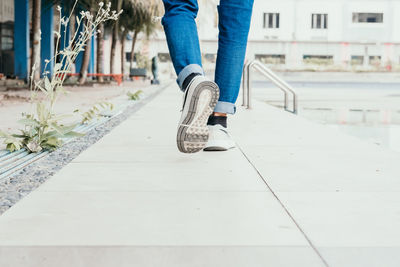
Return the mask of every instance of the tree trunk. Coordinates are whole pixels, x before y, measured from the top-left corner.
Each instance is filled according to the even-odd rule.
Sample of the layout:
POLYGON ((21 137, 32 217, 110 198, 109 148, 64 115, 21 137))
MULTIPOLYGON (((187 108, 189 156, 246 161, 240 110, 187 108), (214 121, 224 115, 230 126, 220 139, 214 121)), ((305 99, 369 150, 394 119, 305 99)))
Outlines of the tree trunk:
POLYGON ((86 81, 90 59, 92 38, 89 38, 86 43, 85 51, 84 51, 82 63, 81 67, 80 74, 79 84, 83 85, 86 81))
POLYGON ((34 72, 32 76, 34 81, 35 80, 36 81, 40 79, 40 54, 41 46, 40 42, 41 36, 40 28, 41 14, 41 0, 33 0, 32 7, 32 25, 33 37, 32 44, 31 65, 31 69, 32 71, 34 64, 36 69, 35 68, 34 72))
POLYGON ((76 20, 75 9, 71 15, 70 19, 69 28, 70 33, 69 34, 71 38, 74 36, 76 28, 76 20))
MULTIPOLYGON (((75 9, 71 14, 69 26, 70 36, 70 38, 73 38, 74 35, 76 30, 76 18, 75 9)), ((74 73, 75 73, 75 63, 73 63, 71 67, 71 72, 74 73)), ((71 47, 74 47, 74 45, 71 41, 71 47)), ((70 40, 68 40, 68 45, 70 42, 70 40)))
POLYGON ((128 33, 127 30, 124 30, 121 36, 121 74, 124 75, 125 59, 125 42, 127 34, 128 33))
MULTIPOLYGON (((82 84, 81 85, 85 83, 87 78, 88 69, 90 61, 91 53, 92 40, 92 36, 90 36, 85 45, 85 50, 83 56, 80 72, 80 75, 79 84, 82 84)), ((94 12, 93 8, 92 10, 91 8, 90 13, 93 14, 94 12)))
MULTIPOLYGON (((103 68, 104 60, 104 52, 103 48, 104 44, 104 25, 102 22, 99 26, 99 31, 100 31, 97 36, 97 57, 96 72, 100 74, 103 74, 104 72, 104 66, 103 68)), ((98 79, 99 82, 103 82, 104 80, 105 79, 101 76, 99 76, 98 79)))
POLYGON ((113 28, 112 37, 111 49, 110 58, 110 72, 111 74, 115 73, 114 70, 114 62, 115 54, 117 39, 117 29, 116 29, 118 21, 116 21, 113 28))
MULTIPOLYGON (((117 19, 114 24, 112 35, 111 51, 110 62, 110 73, 113 74, 115 73, 114 64, 116 49, 116 45, 118 41, 118 38, 119 24, 117 19)), ((117 13, 121 10, 122 4, 122 0, 118 0, 117 5, 117 13)))
POLYGON ((135 31, 132 39, 131 55, 130 62, 130 69, 132 69, 133 68, 134 56, 135 45, 137 40, 138 31, 135 31))

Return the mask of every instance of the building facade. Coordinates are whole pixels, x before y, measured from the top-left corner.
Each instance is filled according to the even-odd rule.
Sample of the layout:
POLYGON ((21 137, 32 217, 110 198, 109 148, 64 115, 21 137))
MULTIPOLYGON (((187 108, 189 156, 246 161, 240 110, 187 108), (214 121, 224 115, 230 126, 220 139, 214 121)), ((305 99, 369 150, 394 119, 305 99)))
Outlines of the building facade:
MULTIPOLYGON (((247 60, 257 59, 278 69, 296 70, 301 69, 370 70, 400 70, 400 15, 400 1, 396 0, 255 0, 247 53, 247 60)), ((29 64, 31 41, 30 0, 0 0, 0 73, 26 79, 29 73, 29 64)), ((216 6, 220 0, 198 0, 200 7, 197 22, 205 68, 213 69, 218 47, 218 16, 216 6)), ((152 35, 149 41, 142 37, 143 41, 138 43, 136 52, 140 53, 149 58, 158 55, 163 66, 171 67, 165 36, 162 29, 152 35)), ((54 24, 56 12, 52 8, 43 10, 41 18, 41 62, 54 55, 54 24)), ((88 72, 95 72, 95 56, 96 44, 92 41, 93 51, 88 72)), ((104 61, 109 62, 110 38, 106 35, 104 61)), ((125 53, 129 54, 131 38, 125 42, 125 53)), ((78 72, 81 58, 78 57, 75 71, 78 72)), ((104 64, 105 73, 109 73, 109 64, 104 64)), ((120 70, 120 63, 118 58, 115 63, 120 70)), ((124 71, 129 72, 128 63, 124 71)), ((43 5, 49 1, 42 0, 43 5)))
MULTIPOLYGON (((258 59, 267 64, 271 64, 284 69, 303 69, 311 65, 315 65, 341 69, 383 69, 390 70, 400 64, 400 17, 395 15, 400 13, 400 1, 385 0, 264 0, 255 0, 254 9, 247 52, 247 59, 258 59)), ((208 5, 204 7, 200 5, 198 24, 202 50, 206 58, 212 59, 217 50, 217 15, 214 2, 214 7, 208 5)), ((155 49, 159 49, 160 53, 168 53, 163 36, 159 34, 155 49)))
POLYGON ((14 26, 14 4, 13 0, 1 0, 0 3, 0 73, 7 75, 12 75, 14 72, 14 67, 13 63, 14 59, 14 50, 13 52, 14 44, 14 30, 13 32, 14 26))

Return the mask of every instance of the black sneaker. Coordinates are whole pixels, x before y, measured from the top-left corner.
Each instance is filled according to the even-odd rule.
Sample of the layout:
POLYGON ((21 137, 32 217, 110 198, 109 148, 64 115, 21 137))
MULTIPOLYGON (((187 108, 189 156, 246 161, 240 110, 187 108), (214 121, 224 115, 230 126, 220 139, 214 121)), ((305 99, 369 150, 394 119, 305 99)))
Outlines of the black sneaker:
POLYGON ((198 75, 191 80, 185 92, 182 113, 177 133, 177 145, 179 150, 184 153, 194 153, 202 150, 207 143, 209 135, 209 130, 207 126, 207 122, 209 117, 212 113, 219 99, 219 89, 216 83, 212 82, 204 76, 198 75))

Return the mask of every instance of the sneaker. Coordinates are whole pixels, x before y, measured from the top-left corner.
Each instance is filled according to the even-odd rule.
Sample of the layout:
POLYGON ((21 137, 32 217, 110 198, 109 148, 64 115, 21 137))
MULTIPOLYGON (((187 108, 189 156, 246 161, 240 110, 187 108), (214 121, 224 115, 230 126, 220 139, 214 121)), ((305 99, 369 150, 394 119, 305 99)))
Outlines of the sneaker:
POLYGON ((235 143, 230 136, 226 128, 219 124, 215 124, 217 125, 209 125, 209 138, 207 143, 204 149, 204 151, 226 151, 230 149, 235 147, 235 143))
POLYGON ((208 141, 209 135, 209 130, 207 126, 207 122, 209 117, 212 113, 219 99, 219 89, 216 83, 212 82, 204 76, 200 75, 194 77, 189 84, 185 92, 182 113, 177 133, 177 145, 180 152, 187 153, 194 153, 203 149, 208 141))

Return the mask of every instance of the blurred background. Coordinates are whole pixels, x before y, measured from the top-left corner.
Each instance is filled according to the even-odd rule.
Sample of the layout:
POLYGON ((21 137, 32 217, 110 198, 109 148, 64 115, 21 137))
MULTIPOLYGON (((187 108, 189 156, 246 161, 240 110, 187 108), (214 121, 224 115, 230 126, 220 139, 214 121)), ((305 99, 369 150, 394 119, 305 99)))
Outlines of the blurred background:
MULTIPOLYGON (((369 142, 375 143, 390 149, 400 151, 400 16, 400 0, 255 0, 253 15, 246 60, 259 60, 290 84, 299 94, 299 115, 340 130, 369 142)), ((112 2, 112 9, 125 9, 125 14, 117 24, 102 25, 101 32, 88 43, 89 51, 80 55, 75 63, 73 72, 77 74, 68 81, 71 86, 81 85, 78 90, 86 97, 110 95, 108 89, 114 82, 111 76, 93 77, 87 74, 123 74, 125 82, 145 82, 152 79, 151 66, 157 57, 160 80, 175 78, 160 20, 163 14, 162 1, 116 0, 112 2), (105 87, 92 91, 86 86, 105 83, 105 87)), ((3 117, 10 114, 26 101, 25 93, 32 64, 35 60, 43 66, 44 60, 54 55, 55 43, 54 29, 58 27, 60 18, 55 5, 61 5, 63 14, 69 14, 74 1, 24 0, 0 0, 0 111, 3 117)), ((217 0, 199 0, 200 9, 197 22, 203 56, 203 62, 206 72, 212 77, 218 46, 218 27, 217 0)), ((262 76, 255 72, 252 86, 255 98, 281 108, 283 95, 262 76)), ((75 12, 83 10, 97 11, 98 1, 80 0, 75 12)), ((68 30, 69 34, 80 30, 73 27, 68 30)), ((1 119, 3 128, 11 127, 1 119)))

